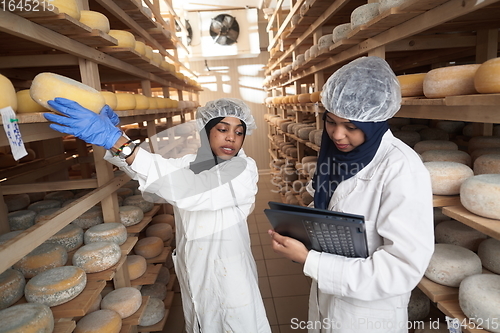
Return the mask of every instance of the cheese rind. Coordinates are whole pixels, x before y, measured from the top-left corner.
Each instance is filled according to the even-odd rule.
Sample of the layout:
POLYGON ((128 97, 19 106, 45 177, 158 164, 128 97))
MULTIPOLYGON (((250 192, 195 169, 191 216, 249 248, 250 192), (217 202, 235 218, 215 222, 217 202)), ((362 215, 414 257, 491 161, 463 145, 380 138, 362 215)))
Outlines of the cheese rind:
POLYGON ((417 74, 413 74, 403 75, 397 76, 401 89, 401 93, 402 97, 424 96, 423 89, 423 84, 426 73, 419 73, 417 74))
POLYGON ((496 274, 500 274, 500 240, 492 238, 488 238, 480 243, 477 252, 481 260, 483 266, 487 269, 496 274))
POLYGON ((151 237, 146 237, 139 240, 134 247, 134 252, 137 254, 142 256, 147 259, 153 258, 161 254, 163 250, 164 246, 162 239, 158 237, 154 236, 149 236, 151 237))
POLYGON ((54 6, 58 9, 60 13, 65 13, 70 16, 76 20, 80 20, 80 11, 77 2, 74 0, 44 0, 49 4, 54 6))
POLYGON ((432 189, 433 194, 438 195, 454 195, 459 194, 462 183, 469 178, 474 176, 473 170, 468 166, 460 163, 452 162, 424 162, 424 165, 430 173, 432 189))
POLYGON ((115 110, 117 106, 117 98, 114 92, 106 91, 100 91, 101 95, 104 97, 105 101, 106 104, 113 110, 115 110))
POLYGON ((123 205, 129 205, 136 206, 142 209, 144 213, 146 213, 152 210, 154 206, 154 203, 149 201, 145 200, 142 195, 134 195, 132 196, 126 197, 124 200, 123 205))
POLYGON ((135 109, 136 105, 136 100, 134 96, 134 94, 117 92, 115 95, 117 99, 117 104, 115 110, 118 111, 131 110, 135 109))
POLYGON ((1 330, 2 333, 52 333, 54 329, 54 318, 51 310, 47 305, 36 303, 24 303, 22 304, 15 305, 0 311, 0 323, 2 323, 1 330))
POLYGON ((474 162, 473 170, 476 175, 485 174, 500 174, 500 154, 486 154, 477 158, 474 162))
POLYGON ((69 252, 74 250, 80 247, 83 243, 84 232, 82 228, 76 225, 70 223, 55 234, 45 241, 45 243, 53 243, 58 244, 62 246, 69 252))
POLYGON ((8 307, 12 305, 16 302, 22 297, 24 293, 24 289, 26 282, 24 275, 20 271, 10 268, 9 268, 0 274, 0 310, 8 307))
POLYGON ((139 290, 133 287, 123 287, 114 290, 104 296, 101 302, 101 309, 107 309, 112 310, 118 313, 122 319, 130 316, 136 312, 140 307, 142 303, 142 296, 139 290))
POLYGON ((500 220, 500 174, 484 174, 482 175, 477 175, 469 178, 464 181, 460 188, 460 200, 463 206, 472 213, 488 218, 500 220))
POLYGON ((145 258, 139 255, 128 255, 127 258, 127 264, 129 275, 130 280, 134 280, 140 277, 146 272, 147 268, 147 262, 145 258))
POLYGON ((33 100, 30 95, 30 89, 23 89, 25 90, 21 90, 16 93, 17 101, 18 106, 17 113, 28 113, 45 112, 49 110, 47 109, 38 103, 33 100))
POLYGON ((35 219, 36 213, 31 210, 19 210, 8 213, 7 217, 11 231, 18 230, 23 230, 27 229, 35 224, 35 219))
POLYGON ((66 249, 60 245, 49 243, 43 243, 37 247, 14 264, 12 267, 22 272, 26 278, 31 278, 39 274, 52 268, 64 266, 67 262, 68 256, 66 249))
POLYGON ((478 250, 479 244, 487 238, 487 236, 479 231, 472 228, 458 221, 452 220, 440 222, 435 228, 435 239, 436 243, 440 243, 451 244, 463 247, 475 252, 478 250))
POLYGON ((2 94, 0 94, 0 109, 10 106, 16 112, 18 108, 18 104, 16 92, 14 87, 10 80, 6 77, 1 74, 0 75, 0 89, 2 92, 2 94))
POLYGON ((147 304, 143 315, 140 320, 139 326, 148 326, 155 325, 163 319, 165 315, 165 305, 162 300, 155 298, 150 298, 147 304))
POLYGON ((127 231, 125 227, 122 223, 103 223, 94 226, 85 231, 84 236, 84 243, 87 244, 96 242, 107 241, 113 242, 121 246, 127 239, 127 231))
POLYGON ((102 309, 90 313, 81 318, 78 322, 74 331, 74 333, 117 333, 121 331, 122 325, 122 319, 119 314, 115 311, 107 309, 102 309))
POLYGON ((134 35, 128 31, 111 29, 108 33, 108 34, 116 39, 118 43, 117 46, 113 46, 111 47, 117 48, 119 47, 130 48, 134 49, 136 41, 134 35))
POLYGON ((80 22, 88 26, 93 29, 97 29, 107 33, 110 31, 110 24, 108 18, 103 14, 99 12, 87 10, 80 10, 80 22))
POLYGON ((73 265, 82 268, 87 273, 93 273, 102 271, 107 269, 118 263, 121 257, 121 251, 119 245, 115 243, 107 241, 102 241, 100 242, 90 243, 79 248, 74 254, 72 259, 73 265))
POLYGON ((474 79, 474 85, 476 90, 480 93, 500 93, 500 57, 488 60, 479 66, 475 74, 474 79))
POLYGON ((427 74, 424 79, 423 88, 424 95, 428 98, 441 98, 449 96, 475 94, 477 92, 474 86, 474 77, 476 72, 480 65, 478 64, 472 64, 470 65, 464 65, 444 67, 431 70, 427 74))
POLYGON ((144 214, 143 210, 139 207, 130 205, 124 205, 119 207, 120 221, 123 225, 127 227, 130 226, 137 224, 144 218, 144 214))

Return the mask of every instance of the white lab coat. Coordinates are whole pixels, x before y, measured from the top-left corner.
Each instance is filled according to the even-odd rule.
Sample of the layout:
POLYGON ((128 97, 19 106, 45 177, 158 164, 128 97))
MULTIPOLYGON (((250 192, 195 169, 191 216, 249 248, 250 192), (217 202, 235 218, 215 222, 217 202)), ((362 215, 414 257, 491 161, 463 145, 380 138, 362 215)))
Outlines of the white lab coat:
POLYGON ((105 158, 139 181, 141 191, 153 192, 174 206, 176 227, 176 247, 173 259, 180 286, 187 332, 220 333, 224 332, 245 333, 267 333, 271 332, 259 288, 256 265, 251 250, 247 217, 253 210, 257 189, 258 173, 255 161, 247 156, 241 149, 237 157, 196 175, 189 169, 189 163, 195 159, 195 155, 190 155, 177 159, 166 159, 140 149, 132 165, 130 166, 108 153, 105 158))
MULTIPOLYGON (((356 175, 340 184, 334 193, 329 204, 330 210, 356 214, 365 216, 369 257, 365 259, 348 257, 310 251, 304 266, 304 273, 312 278, 309 306, 309 332, 362 333, 376 333, 407 332, 407 310, 410 294, 422 277, 432 256, 434 243, 432 196, 430 176, 418 155, 388 130, 384 135, 379 148, 372 161, 356 175)), ((308 190, 313 196, 314 191, 309 183, 308 190)))

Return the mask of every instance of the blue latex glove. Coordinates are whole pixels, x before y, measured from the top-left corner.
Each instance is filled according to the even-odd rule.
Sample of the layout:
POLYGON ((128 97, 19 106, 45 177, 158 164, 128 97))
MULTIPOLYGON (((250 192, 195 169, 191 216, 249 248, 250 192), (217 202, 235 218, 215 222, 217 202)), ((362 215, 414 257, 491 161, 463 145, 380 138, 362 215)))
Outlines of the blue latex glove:
POLYGON ((119 125, 120 120, 117 114, 106 104, 102 109, 100 112, 100 114, 104 114, 108 116, 108 117, 111 121, 111 123, 115 126, 119 125))
POLYGON ((44 117, 49 121, 56 123, 50 124, 50 128, 60 132, 72 135, 88 143, 100 146, 109 149, 113 146, 122 134, 119 128, 115 127, 111 120, 108 116, 107 112, 97 114, 83 107, 76 102, 63 98, 58 97, 53 100, 48 101, 48 104, 64 116, 50 113, 44 113, 44 117))

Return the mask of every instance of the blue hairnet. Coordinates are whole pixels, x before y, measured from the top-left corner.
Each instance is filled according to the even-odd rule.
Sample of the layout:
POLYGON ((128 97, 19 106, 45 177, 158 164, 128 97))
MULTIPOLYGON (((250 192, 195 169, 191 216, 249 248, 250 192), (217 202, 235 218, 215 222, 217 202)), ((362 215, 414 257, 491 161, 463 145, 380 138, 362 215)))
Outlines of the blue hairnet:
POLYGON ((250 109, 243 101, 231 98, 223 98, 207 102, 206 105, 197 109, 196 120, 199 131, 212 119, 218 117, 236 117, 245 123, 247 128, 246 135, 250 135, 255 128, 256 130, 256 125, 250 109))
POLYGON ((388 64, 384 59, 374 56, 357 58, 345 65, 332 74, 323 87, 321 95, 321 101, 326 110, 334 114, 339 117, 353 121, 368 122, 377 122, 384 121, 394 116, 400 107, 401 101, 401 93, 399 82, 394 73, 388 64))

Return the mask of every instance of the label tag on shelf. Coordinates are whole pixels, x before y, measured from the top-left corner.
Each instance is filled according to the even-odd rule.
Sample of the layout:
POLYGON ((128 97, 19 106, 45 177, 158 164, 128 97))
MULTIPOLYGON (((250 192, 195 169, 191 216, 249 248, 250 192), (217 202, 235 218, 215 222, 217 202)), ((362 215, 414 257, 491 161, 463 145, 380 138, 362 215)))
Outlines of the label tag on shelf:
POLYGON ((13 109, 10 106, 0 109, 4 129, 10 145, 13 157, 16 161, 28 154, 25 148, 24 143, 22 139, 19 127, 17 117, 13 109))
POLYGON ((445 317, 448 329, 450 333, 462 333, 461 326, 461 324, 458 318, 452 318, 448 316, 445 317))
POLYGON ((317 103, 315 103, 313 108, 315 115, 316 118, 318 116, 320 111, 319 104, 317 103))

